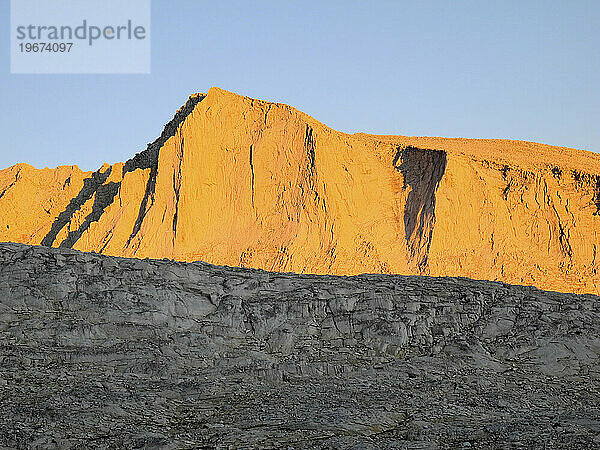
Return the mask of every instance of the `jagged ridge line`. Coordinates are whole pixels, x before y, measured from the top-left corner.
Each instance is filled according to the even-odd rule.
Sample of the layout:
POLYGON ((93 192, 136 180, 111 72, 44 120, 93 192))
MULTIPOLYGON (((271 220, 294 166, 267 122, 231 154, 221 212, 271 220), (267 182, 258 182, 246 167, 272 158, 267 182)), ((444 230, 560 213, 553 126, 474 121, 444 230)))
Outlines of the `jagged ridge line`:
POLYGON ((140 168, 145 169, 150 168, 150 175, 146 187, 145 193, 140 205, 139 211, 131 233, 125 245, 128 248, 132 241, 141 229, 142 222, 151 206, 153 205, 158 167, 159 151, 168 139, 176 134, 178 128, 191 113, 199 102, 203 100, 206 96, 205 94, 199 94, 196 96, 190 97, 184 106, 177 112, 172 120, 166 124, 160 137, 148 146, 146 150, 137 154, 131 159, 125 163, 124 171, 124 175, 128 172, 140 168), (150 207, 147 206, 150 198, 151 202, 150 207))

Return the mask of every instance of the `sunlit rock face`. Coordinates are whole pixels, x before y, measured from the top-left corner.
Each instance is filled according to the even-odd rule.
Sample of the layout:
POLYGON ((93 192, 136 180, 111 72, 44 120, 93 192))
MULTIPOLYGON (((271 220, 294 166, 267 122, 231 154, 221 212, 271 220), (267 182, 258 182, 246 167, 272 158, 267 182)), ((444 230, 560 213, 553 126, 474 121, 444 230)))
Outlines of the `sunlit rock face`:
POLYGON ((156 141, 125 163, 106 164, 93 174, 72 166, 38 170, 23 163, 0 171, 0 240, 77 249, 116 256, 166 258, 286 272, 346 275, 364 273, 422 274, 496 280, 567 292, 598 293, 597 252, 600 245, 600 156, 589 152, 518 141, 453 139, 339 133, 290 106, 243 97, 214 87, 207 94, 192 95, 156 141))

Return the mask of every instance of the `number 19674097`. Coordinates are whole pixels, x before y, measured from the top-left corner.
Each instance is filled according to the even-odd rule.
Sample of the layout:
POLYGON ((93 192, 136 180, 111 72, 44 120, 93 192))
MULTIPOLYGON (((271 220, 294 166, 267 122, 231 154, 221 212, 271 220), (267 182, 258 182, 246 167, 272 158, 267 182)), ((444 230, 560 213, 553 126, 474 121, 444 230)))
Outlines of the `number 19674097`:
POLYGON ((63 43, 47 43, 41 42, 39 43, 20 43, 19 46, 20 52, 29 52, 40 53, 45 51, 48 52, 58 52, 62 53, 66 52, 70 52, 73 42, 63 43))

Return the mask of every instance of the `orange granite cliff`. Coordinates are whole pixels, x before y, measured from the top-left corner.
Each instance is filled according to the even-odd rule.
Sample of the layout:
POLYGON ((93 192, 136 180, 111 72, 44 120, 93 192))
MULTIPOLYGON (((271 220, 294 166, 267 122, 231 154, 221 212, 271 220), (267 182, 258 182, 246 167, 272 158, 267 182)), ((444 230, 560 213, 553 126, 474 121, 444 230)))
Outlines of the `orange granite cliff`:
POLYGON ((207 94, 194 94, 166 126, 161 136, 146 149, 125 163, 105 164, 97 172, 84 172, 73 166, 39 170, 23 163, 0 171, 0 241, 65 247, 117 256, 163 258, 291 272, 346 275, 370 272, 466 277, 537 286, 543 289, 582 293, 599 293, 597 250, 600 246, 600 156, 590 152, 519 141, 461 139, 347 134, 336 131, 288 105, 256 100, 212 87, 207 94))

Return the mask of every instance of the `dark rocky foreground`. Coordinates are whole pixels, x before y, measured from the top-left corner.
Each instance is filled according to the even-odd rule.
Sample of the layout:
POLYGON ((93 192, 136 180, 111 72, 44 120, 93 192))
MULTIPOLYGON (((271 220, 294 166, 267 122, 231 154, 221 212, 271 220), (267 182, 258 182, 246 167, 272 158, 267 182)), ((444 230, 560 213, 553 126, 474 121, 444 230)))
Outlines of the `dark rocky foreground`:
POLYGON ((113 258, 69 250, 0 243, 0 447, 23 448, 449 448, 600 448, 600 297, 543 292, 532 288, 463 279, 368 275, 348 278, 269 273, 260 271, 160 261, 113 258))

